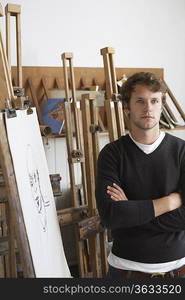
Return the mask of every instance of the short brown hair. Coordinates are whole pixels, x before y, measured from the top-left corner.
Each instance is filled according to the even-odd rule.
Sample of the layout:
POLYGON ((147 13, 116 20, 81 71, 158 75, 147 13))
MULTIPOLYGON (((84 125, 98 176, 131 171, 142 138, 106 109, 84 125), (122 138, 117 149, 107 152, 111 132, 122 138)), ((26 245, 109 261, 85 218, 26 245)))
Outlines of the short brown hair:
POLYGON ((128 104, 130 100, 132 92, 133 92, 136 85, 144 85, 148 87, 152 92, 162 92, 162 100, 163 104, 165 103, 166 99, 166 88, 162 80, 155 75, 154 73, 148 72, 138 72, 129 77, 126 81, 122 86, 120 92, 123 103, 127 103, 128 104))

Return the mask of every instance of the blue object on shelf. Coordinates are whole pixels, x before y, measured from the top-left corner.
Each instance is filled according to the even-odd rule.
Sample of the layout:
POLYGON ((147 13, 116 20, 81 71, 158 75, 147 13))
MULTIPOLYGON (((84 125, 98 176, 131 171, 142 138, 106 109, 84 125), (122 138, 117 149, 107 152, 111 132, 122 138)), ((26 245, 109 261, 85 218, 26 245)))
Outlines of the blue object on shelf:
POLYGON ((61 103, 64 102, 64 98, 49 98, 46 103, 43 110, 43 118, 44 124, 50 127, 51 127, 53 135, 54 134, 60 134, 64 124, 64 113, 62 109, 61 103))

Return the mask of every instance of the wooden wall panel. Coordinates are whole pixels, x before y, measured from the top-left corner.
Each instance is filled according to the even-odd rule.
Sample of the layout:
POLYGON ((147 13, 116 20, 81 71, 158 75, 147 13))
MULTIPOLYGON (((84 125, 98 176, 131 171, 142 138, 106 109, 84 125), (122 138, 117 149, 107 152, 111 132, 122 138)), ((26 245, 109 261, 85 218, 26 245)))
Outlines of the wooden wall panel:
MULTIPOLYGON (((34 86, 38 97, 38 99, 41 95, 41 81, 42 77, 46 77, 47 86, 49 89, 54 87, 55 78, 58 78, 62 89, 64 88, 63 67, 47 67, 37 66, 39 67, 24 66, 22 70, 23 70, 23 87, 25 87, 25 84, 28 77, 31 77, 34 86)), ((104 69, 102 68, 75 67, 74 67, 74 73, 75 77, 76 89, 81 89, 81 81, 88 86, 93 85, 94 80, 103 90, 104 88, 105 82, 104 69)), ((136 72, 143 71, 149 71, 153 72, 160 77, 163 78, 163 68, 116 68, 116 74, 118 79, 120 79, 124 73, 126 76, 130 76, 132 74, 136 72)), ((12 67, 12 78, 17 83, 16 74, 16 67, 12 67)))

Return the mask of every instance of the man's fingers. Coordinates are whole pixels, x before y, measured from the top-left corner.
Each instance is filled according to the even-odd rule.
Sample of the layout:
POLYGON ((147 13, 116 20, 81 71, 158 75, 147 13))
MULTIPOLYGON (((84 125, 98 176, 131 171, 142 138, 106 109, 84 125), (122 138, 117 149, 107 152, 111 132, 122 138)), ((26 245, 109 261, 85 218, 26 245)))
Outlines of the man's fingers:
POLYGON ((121 195, 122 193, 120 191, 113 187, 108 186, 107 189, 108 190, 111 192, 116 193, 114 194, 121 195))
POLYGON ((111 199, 114 201, 120 201, 120 200, 112 196, 111 195, 111 199))
POLYGON ((120 194, 115 193, 111 191, 107 190, 107 192, 111 198, 112 200, 121 201, 128 200, 124 195, 120 193, 120 194))
POLYGON ((122 196, 118 194, 113 192, 113 191, 108 190, 107 193, 111 196, 116 197, 114 198, 120 199, 121 197, 122 196))
POLYGON ((113 183, 113 186, 121 192, 123 192, 123 190, 119 187, 121 186, 119 186, 115 183, 113 183))
POLYGON ((118 189, 114 187, 108 186, 107 189, 108 190, 111 192, 115 193, 116 194, 120 197, 124 198, 125 199, 126 198, 127 199, 126 195, 125 194, 121 188, 118 190, 118 189))
POLYGON ((117 184, 113 183, 113 186, 118 190, 127 198, 125 194, 123 189, 118 186, 117 184))
POLYGON ((111 198, 111 199, 115 201, 128 200, 124 192, 118 185, 114 184, 113 183, 114 187, 112 186, 107 186, 107 192, 111 198))
POLYGON ((109 190, 107 190, 107 193, 111 196, 113 196, 120 200, 124 199, 125 198, 123 194, 117 191, 109 190))

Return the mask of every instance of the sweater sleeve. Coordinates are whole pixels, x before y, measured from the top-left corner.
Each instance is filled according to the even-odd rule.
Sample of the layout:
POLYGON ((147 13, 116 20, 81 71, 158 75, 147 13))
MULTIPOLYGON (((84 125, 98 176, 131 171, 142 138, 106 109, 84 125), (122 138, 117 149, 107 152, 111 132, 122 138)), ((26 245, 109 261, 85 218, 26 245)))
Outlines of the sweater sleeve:
POLYGON ((107 186, 115 183, 121 186, 119 177, 120 167, 120 154, 119 149, 114 142, 105 146, 102 150, 99 155, 97 168, 96 189, 96 197, 97 205, 100 217, 103 224, 108 228, 113 230, 119 228, 126 228, 133 227, 147 223, 154 218, 154 210, 152 200, 143 200, 113 201, 107 193, 107 186))
POLYGON ((185 207, 184 203, 181 207, 170 212, 164 214, 158 217, 152 222, 151 223, 152 227, 151 229, 164 232, 178 232, 184 230, 185 230, 185 207))
POLYGON ((181 164, 181 173, 179 183, 179 192, 181 195, 182 201, 182 205, 181 207, 174 210, 166 213, 157 217, 146 225, 145 227, 146 227, 151 230, 163 232, 177 232, 185 230, 185 155, 183 155, 183 158, 181 164))

